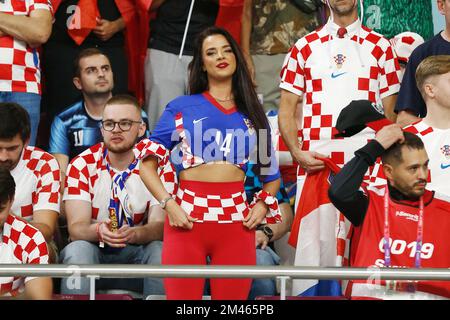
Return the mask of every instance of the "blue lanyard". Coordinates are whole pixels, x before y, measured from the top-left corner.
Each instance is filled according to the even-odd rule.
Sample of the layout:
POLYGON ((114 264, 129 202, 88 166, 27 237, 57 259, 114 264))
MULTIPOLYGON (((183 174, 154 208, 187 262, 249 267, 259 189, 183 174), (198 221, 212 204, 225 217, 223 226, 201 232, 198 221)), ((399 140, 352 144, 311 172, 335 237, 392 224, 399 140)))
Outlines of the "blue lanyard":
POLYGON ((138 159, 136 159, 130 164, 126 170, 120 173, 114 173, 111 168, 107 159, 107 154, 108 150, 105 148, 103 155, 103 158, 106 164, 106 167, 109 173, 112 177, 111 188, 111 194, 109 208, 110 215, 112 222, 112 226, 113 228, 115 223, 114 219, 114 215, 117 222, 117 228, 120 228, 124 222, 124 217, 127 221, 128 225, 133 226, 134 224, 132 216, 132 210, 131 206, 129 202, 129 197, 127 193, 122 191, 126 190, 125 183, 127 179, 131 174, 131 173, 136 167, 138 163, 138 159))

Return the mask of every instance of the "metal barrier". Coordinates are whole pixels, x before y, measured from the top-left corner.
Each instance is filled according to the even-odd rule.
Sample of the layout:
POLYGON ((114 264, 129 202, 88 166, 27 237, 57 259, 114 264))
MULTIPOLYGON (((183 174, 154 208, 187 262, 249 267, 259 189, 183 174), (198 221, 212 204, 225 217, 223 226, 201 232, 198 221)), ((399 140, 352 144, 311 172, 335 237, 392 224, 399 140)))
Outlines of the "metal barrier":
POLYGON ((61 278, 73 276, 84 276, 90 278, 91 288, 91 298, 95 297, 95 280, 101 277, 112 278, 136 278, 153 277, 212 278, 279 278, 281 282, 281 294, 280 299, 284 300, 286 295, 285 290, 286 281, 292 279, 307 279, 330 280, 336 279, 347 280, 375 279, 382 280, 450 280, 450 269, 424 268, 417 269, 413 268, 404 269, 396 268, 365 268, 319 267, 294 267, 278 266, 274 267, 264 266, 200 266, 196 265, 172 266, 168 265, 160 266, 123 264, 111 265, 63 265, 59 264, 45 265, 0 264, 0 277, 11 276, 47 276, 61 278))

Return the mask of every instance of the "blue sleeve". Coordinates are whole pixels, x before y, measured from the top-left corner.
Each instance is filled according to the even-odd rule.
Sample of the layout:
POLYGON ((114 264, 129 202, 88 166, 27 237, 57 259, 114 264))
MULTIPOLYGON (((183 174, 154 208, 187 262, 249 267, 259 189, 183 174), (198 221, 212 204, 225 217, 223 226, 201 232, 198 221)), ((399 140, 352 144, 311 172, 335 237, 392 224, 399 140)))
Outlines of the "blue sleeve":
POLYGON ((401 86, 397 100, 395 108, 395 112, 401 112, 399 111, 409 110, 413 112, 420 117, 424 117, 426 114, 426 106, 421 94, 417 86, 415 76, 416 71, 418 66, 423 59, 419 51, 415 50, 412 54, 407 65, 405 73, 402 80, 401 86))
MULTIPOLYGON (((143 137, 146 138, 148 138, 150 134, 149 129, 149 122, 148 117, 145 111, 142 108, 141 113, 141 117, 146 126, 146 130, 143 137)), ((142 138, 141 136, 140 138, 142 138)))
POLYGON ((53 121, 51 128, 50 138, 49 145, 49 153, 54 154, 64 154, 69 156, 70 148, 70 142, 69 140, 66 126, 62 120, 57 116, 56 116, 53 121))
POLYGON ((170 103, 166 107, 157 124, 150 136, 150 140, 163 145, 167 150, 172 150, 175 145, 179 142, 179 136, 176 130, 175 119, 178 112, 176 108, 170 103))

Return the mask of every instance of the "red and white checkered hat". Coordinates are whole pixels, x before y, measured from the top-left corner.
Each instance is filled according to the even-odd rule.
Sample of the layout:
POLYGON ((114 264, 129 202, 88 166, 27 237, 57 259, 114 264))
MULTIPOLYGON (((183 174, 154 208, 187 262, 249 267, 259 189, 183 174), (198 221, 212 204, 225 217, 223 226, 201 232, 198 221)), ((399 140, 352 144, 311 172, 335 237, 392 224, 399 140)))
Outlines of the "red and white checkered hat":
POLYGON ((424 39, 418 34, 413 32, 404 32, 395 36, 394 38, 390 39, 390 41, 397 55, 400 62, 407 63, 411 54, 414 50, 416 48, 423 43, 424 43, 424 39))

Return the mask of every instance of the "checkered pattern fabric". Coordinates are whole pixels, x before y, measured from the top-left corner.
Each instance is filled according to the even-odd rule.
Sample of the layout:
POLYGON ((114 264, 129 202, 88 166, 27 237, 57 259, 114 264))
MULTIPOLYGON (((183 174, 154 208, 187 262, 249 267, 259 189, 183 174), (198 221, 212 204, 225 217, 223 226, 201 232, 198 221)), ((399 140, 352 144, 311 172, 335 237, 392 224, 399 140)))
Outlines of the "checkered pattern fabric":
POLYGON ((204 163, 204 159, 200 157, 193 155, 193 154, 188 142, 183 124, 183 117, 181 111, 175 115, 175 123, 176 129, 181 139, 181 143, 182 161, 183 168, 189 168, 194 167, 200 165, 204 163))
MULTIPOLYGON (((112 169, 111 174, 106 167, 106 163, 103 158, 104 144, 100 143, 86 150, 72 160, 68 167, 66 177, 66 185, 63 198, 64 201, 77 200, 82 200, 91 203, 92 209, 92 222, 103 221, 109 217, 109 213, 108 209, 111 192, 112 180, 114 174, 119 172, 112 169)), ((142 181, 139 175, 139 164, 133 170, 125 183, 128 193, 133 215, 133 221, 135 225, 141 225, 145 220, 150 207, 159 203, 150 193, 142 181)), ((167 161, 165 166, 159 168, 159 174, 167 191, 173 195, 176 181, 172 165, 167 161)), ((134 148, 135 156, 139 157, 139 150, 134 148)))
POLYGON ((159 176, 163 182, 167 191, 174 196, 177 190, 177 178, 175 169, 173 165, 170 161, 170 152, 161 144, 154 142, 148 138, 140 141, 135 147, 134 151, 138 159, 143 159, 151 155, 155 156, 159 159, 158 162, 158 172, 159 176))
MULTIPOLYGON (((40 231, 25 221, 12 215, 8 215, 3 227, 2 237, 2 241, 0 245, 0 263, 5 264, 48 264, 49 259, 47 246, 44 238, 40 231)), ((26 282, 31 280, 35 277, 22 277, 14 276, 12 277, 0 277, 0 296, 15 296, 21 294, 24 290, 26 282)))
MULTIPOLYGON (((416 134, 422 139, 429 158, 429 171, 427 189, 436 191, 443 194, 450 196, 450 152, 447 151, 450 149, 450 129, 439 129, 433 128, 426 124, 423 119, 417 122, 404 128, 404 131, 416 134)), ((379 158, 375 164, 370 177, 370 186, 377 187, 386 185, 386 178, 383 172, 381 159, 379 158)))
POLYGON ((246 200, 245 192, 238 192, 227 195, 219 194, 201 194, 185 188, 183 190, 180 186, 176 195, 176 201, 191 217, 199 219, 195 222, 208 222, 227 223, 240 222, 246 217, 250 210, 249 206, 246 200))
POLYGON ((142 140, 135 146, 135 150, 138 152, 137 155, 139 159, 143 159, 151 155, 154 156, 163 161, 166 161, 169 157, 169 152, 165 147, 164 145, 157 143, 152 141, 147 138, 142 140))
MULTIPOLYGON (((36 49, 31 48, 28 44, 21 40, 8 36, 0 37, 0 91, 11 92, 24 92, 41 94, 41 80, 39 59, 39 55, 36 49)), ((52 10, 50 0, 9 0, 5 1, 0 1, 0 12, 17 16, 29 16, 32 11, 40 9, 48 10, 52 10)))
POLYGON ((261 190, 256 193, 255 192, 254 198, 251 204, 250 203, 250 208, 253 208, 256 203, 260 200, 261 200, 267 205, 269 209, 264 220, 261 222, 264 224, 268 223, 269 224, 281 223, 282 217, 281 218, 281 213, 279 207, 277 198, 276 198, 272 196, 267 192, 263 190, 261 190))
POLYGON ((399 91, 399 74, 400 68, 389 41, 380 35, 361 25, 359 21, 348 27, 348 37, 336 40, 335 33, 338 27, 329 21, 325 26, 300 39, 287 55, 280 75, 281 79, 280 88, 303 97, 303 128, 301 134, 303 138, 302 150, 312 150, 331 157, 336 164, 341 165, 350 160, 353 156, 354 151, 361 147, 375 135, 372 129, 366 129, 354 137, 342 139, 334 138, 336 120, 341 110, 353 100, 367 99, 382 106, 382 99, 399 91))
POLYGON ((32 221, 33 212, 40 210, 50 210, 59 212, 60 208, 60 170, 57 160, 50 154, 36 147, 31 147, 27 146, 22 152, 21 159, 15 168, 11 172, 16 184, 16 190, 15 199, 12 208, 12 212, 16 215, 23 218, 28 221, 32 221))

